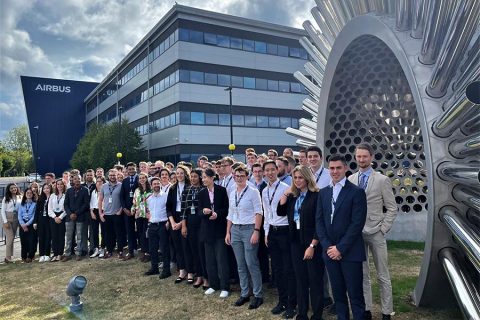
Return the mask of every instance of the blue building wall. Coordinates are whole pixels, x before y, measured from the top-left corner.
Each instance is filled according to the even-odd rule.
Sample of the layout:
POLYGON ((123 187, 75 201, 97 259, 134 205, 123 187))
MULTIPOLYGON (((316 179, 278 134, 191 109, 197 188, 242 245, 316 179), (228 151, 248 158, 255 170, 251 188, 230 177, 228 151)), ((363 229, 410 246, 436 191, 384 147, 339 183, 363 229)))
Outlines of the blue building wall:
POLYGON ((70 168, 69 161, 76 149, 78 143, 85 132, 85 109, 83 101, 88 94, 95 89, 99 83, 66 80, 21 76, 21 80, 31 140, 37 171, 42 175, 48 172, 53 172, 58 176, 66 169, 70 168), (33 127, 38 126, 38 130, 33 127))

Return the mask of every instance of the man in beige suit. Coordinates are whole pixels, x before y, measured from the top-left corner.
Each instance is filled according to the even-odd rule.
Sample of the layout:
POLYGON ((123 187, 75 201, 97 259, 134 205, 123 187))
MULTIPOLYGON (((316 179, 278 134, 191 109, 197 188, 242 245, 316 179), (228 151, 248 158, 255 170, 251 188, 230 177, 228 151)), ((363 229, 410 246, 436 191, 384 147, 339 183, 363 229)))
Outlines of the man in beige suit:
POLYGON ((390 319, 393 308, 392 289, 390 276, 388 268, 388 261, 387 246, 385 236, 390 229, 397 215, 397 209, 391 183, 389 178, 372 169, 371 164, 375 152, 370 144, 358 144, 354 155, 360 171, 348 177, 349 181, 361 187, 365 190, 367 198, 367 217, 365 225, 363 229, 363 235, 367 257, 367 261, 363 265, 363 289, 366 305, 365 320, 372 319, 371 309, 372 305, 372 298, 370 274, 368 258, 368 251, 371 251, 377 273, 380 290, 382 317, 383 320, 390 319), (383 213, 383 207, 387 209, 383 213))

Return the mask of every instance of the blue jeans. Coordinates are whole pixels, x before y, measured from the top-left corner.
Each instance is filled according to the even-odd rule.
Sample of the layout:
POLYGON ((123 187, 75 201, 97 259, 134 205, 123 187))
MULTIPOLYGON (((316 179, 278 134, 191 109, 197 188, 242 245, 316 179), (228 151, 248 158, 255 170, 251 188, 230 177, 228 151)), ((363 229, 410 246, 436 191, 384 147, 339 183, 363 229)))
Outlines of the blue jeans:
POLYGON ((254 231, 254 225, 237 225, 233 224, 231 230, 231 243, 237 263, 241 289, 241 297, 248 297, 249 291, 249 273, 251 276, 254 296, 261 299, 263 295, 262 290, 262 278, 257 255, 259 243, 253 245, 249 242, 254 231))

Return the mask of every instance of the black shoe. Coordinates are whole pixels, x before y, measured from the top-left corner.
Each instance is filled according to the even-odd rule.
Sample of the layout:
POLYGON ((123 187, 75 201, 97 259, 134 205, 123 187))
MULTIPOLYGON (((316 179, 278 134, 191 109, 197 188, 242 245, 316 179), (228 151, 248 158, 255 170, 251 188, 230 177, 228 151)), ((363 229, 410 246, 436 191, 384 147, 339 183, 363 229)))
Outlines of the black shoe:
POLYGON ((249 309, 256 309, 263 304, 263 298, 259 298, 255 297, 251 302, 249 306, 249 309))
POLYGON ((171 273, 163 273, 162 271, 162 275, 161 273, 159 277, 161 279, 165 279, 171 276, 171 273))
POLYGON ((364 320, 372 320, 372 314, 370 310, 366 310, 364 313, 364 320))
POLYGON ((251 299, 248 297, 240 297, 235 303, 234 305, 237 306, 241 306, 243 305, 251 299))
POLYGON ((145 276, 155 275, 159 274, 159 271, 157 270, 153 270, 151 269, 144 273, 145 276))
POLYGON ((391 315, 387 314, 389 315, 385 314, 382 314, 382 320, 390 320, 391 319, 391 315))
POLYGON ((296 310, 295 309, 287 308, 285 312, 283 314, 283 318, 286 319, 293 319, 296 314, 296 310))
POLYGON ((276 315, 280 314, 286 310, 286 306, 279 304, 277 304, 271 311, 272 314, 276 315))

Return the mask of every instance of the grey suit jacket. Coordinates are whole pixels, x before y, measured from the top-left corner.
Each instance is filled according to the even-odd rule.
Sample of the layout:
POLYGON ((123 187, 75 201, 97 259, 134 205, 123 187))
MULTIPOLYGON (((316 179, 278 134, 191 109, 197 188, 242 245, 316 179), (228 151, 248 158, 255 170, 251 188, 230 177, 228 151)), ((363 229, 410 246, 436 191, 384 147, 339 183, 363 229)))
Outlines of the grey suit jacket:
MULTIPOLYGON (((373 234, 379 231, 385 234, 390 230, 395 219, 398 211, 394 196, 390 179, 382 174, 378 172, 373 171, 369 178, 367 187, 365 191, 367 198, 367 217, 365 225, 363 229, 363 234, 373 234), (383 207, 386 207, 386 213, 383 212, 383 207)), ((359 173, 357 172, 348 177, 349 181, 358 186, 358 182, 359 173)))

